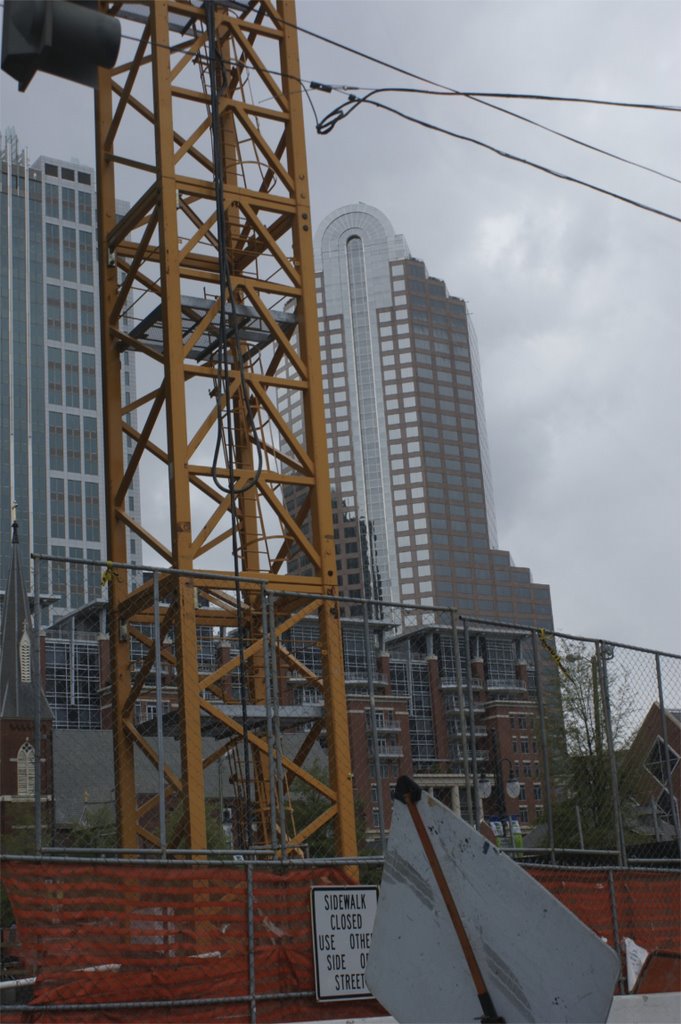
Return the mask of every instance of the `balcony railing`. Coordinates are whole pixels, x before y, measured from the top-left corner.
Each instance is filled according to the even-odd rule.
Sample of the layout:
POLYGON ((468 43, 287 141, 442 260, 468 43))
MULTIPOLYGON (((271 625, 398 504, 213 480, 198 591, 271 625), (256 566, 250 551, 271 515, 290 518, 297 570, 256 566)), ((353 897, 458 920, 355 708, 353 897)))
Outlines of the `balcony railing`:
MULTIPOLYGON (((458 692, 458 685, 455 677, 451 676, 441 676, 439 681, 441 689, 445 692, 458 692)), ((484 685, 477 677, 472 677, 471 684, 474 691, 482 689, 484 685)), ((468 682, 465 678, 462 683, 465 694, 468 684, 468 682)))
MULTIPOLYGON (((397 735, 401 734, 402 729, 400 724, 394 721, 388 722, 381 722, 377 720, 376 723, 376 729, 379 734, 393 734, 397 735)), ((372 726, 370 717, 367 722, 367 732, 372 731, 372 726)))
MULTIPOLYGON (((385 760, 391 760, 402 759, 404 755, 402 745, 387 745, 383 747, 379 747, 378 754, 379 758, 385 760)), ((373 746, 370 745, 369 752, 371 756, 374 756, 373 746)))

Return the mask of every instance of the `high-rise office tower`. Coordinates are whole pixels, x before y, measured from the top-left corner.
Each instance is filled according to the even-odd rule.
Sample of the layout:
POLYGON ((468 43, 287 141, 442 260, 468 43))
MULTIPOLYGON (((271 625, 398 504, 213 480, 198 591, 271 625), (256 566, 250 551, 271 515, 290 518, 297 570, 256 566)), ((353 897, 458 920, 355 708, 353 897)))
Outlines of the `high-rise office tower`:
MULTIPOLYGON (((511 805, 523 828, 542 814, 542 782, 534 732, 538 671, 524 626, 553 627, 549 586, 532 583, 529 569, 516 566, 497 542, 477 343, 464 300, 450 296, 443 281, 430 277, 423 262, 412 257, 405 241, 380 211, 360 203, 335 210, 321 224, 316 235, 317 302, 340 593, 370 602, 344 602, 341 607, 353 758, 358 789, 370 830, 381 816, 379 778, 384 789, 383 811, 389 807, 389 787, 400 772, 409 771, 458 809, 467 749, 469 759, 475 747, 477 771, 489 771, 499 794, 504 762, 522 779, 520 798, 511 805), (457 662, 450 615, 428 613, 431 605, 457 610, 468 620, 469 632, 458 630, 458 662, 470 678, 473 699, 457 690, 457 662), (369 706, 367 675, 370 664, 377 693, 369 706), (370 641, 355 617, 370 615, 370 641), (516 751, 534 751, 521 762, 516 751), (412 606, 401 611, 386 603, 412 606), (374 717, 376 736, 367 725, 374 717)), ((299 660, 310 667, 316 638, 313 626, 302 624, 292 642, 299 660)), ((302 410, 293 389, 282 398, 283 412, 303 432, 302 410)), ((304 673, 290 679, 296 703, 315 698, 304 673)), ((291 509, 304 516, 303 497, 292 484, 286 499, 291 509)), ((551 667, 541 665, 544 695, 552 693, 551 667)), ((305 571, 303 554, 294 556, 293 571, 305 571)))
MULTIPOLYGON (((96 193, 94 172, 88 167, 43 156, 31 163, 12 131, 0 139, 0 582, 2 588, 10 566, 10 529, 14 507, 21 529, 24 576, 32 590, 28 552, 77 559, 106 559, 101 363, 98 320, 98 282, 96 248, 96 193)), ((84 571, 83 565, 60 566, 54 562, 50 588, 56 600, 50 611, 53 619, 101 597, 101 568, 84 571)), ((126 353, 122 360, 127 401, 135 394, 134 363, 126 353)), ((132 504, 140 504, 137 492, 132 504)))
POLYGON ((443 281, 430 277, 423 262, 411 257, 406 242, 379 210, 360 203, 338 209, 324 219, 316 235, 317 294, 331 478, 336 513, 337 547, 341 593, 387 601, 454 606, 466 615, 551 627, 552 619, 549 587, 533 583, 528 569, 514 566, 509 554, 497 546, 480 372, 475 335, 463 300, 450 296, 443 281))

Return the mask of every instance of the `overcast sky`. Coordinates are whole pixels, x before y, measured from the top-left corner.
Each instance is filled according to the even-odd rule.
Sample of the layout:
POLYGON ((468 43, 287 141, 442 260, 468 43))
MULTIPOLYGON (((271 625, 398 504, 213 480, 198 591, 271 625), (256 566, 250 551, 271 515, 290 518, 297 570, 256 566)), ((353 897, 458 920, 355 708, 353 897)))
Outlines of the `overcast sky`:
MULTIPOLYGON (((360 108, 326 136, 318 136, 306 101, 308 153, 315 224, 337 206, 362 201, 379 207, 433 276, 445 279, 450 292, 467 300, 480 345, 500 544, 540 582, 551 585, 556 629, 672 651, 681 651, 681 225, 369 107, 360 108)), ((676 2, 515 2, 395 2, 298 0, 298 20, 301 25, 459 90, 536 93, 658 104, 681 104, 681 5, 676 2)), ((592 152, 470 100, 394 94, 382 99, 410 114, 680 217, 679 184, 592 152)), ((681 179, 681 116, 675 113, 498 99, 492 101, 581 140, 681 179)), ((0 127, 14 126, 33 159, 43 153, 93 164, 92 101, 85 90, 39 76, 24 96, 2 75, 0 127)), ((408 79, 303 35, 300 41, 303 78, 354 86, 415 85, 408 79)), ((335 107, 341 97, 316 92, 311 95, 320 116, 335 107)))

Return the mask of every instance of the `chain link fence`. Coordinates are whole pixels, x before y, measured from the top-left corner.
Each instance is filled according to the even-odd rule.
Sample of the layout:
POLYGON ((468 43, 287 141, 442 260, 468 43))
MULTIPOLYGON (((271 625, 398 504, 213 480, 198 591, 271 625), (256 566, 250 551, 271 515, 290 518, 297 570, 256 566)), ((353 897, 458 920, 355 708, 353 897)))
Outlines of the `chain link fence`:
POLYGON ((359 854, 381 855, 389 832, 391 791, 398 776, 406 773, 473 824, 487 818, 502 844, 559 860, 623 865, 678 858, 681 737, 681 656, 518 625, 458 617, 455 610, 336 599, 242 584, 242 632, 223 625, 224 576, 174 573, 66 559, 36 559, 35 590, 43 596, 34 616, 33 687, 40 690, 31 725, 18 748, 14 834, 22 834, 23 852, 121 849, 120 817, 137 816, 140 830, 125 847, 151 851, 198 849, 187 841, 188 794, 181 782, 194 771, 202 789, 201 824, 207 850, 269 850, 275 856, 338 855, 335 799, 330 776, 337 764, 349 764, 359 854), (124 626, 112 631, 105 597, 114 575, 128 573, 130 588, 124 626), (180 621, 181 599, 191 607, 190 633, 180 621), (340 717, 337 681, 328 678, 333 671, 343 673, 340 717))
MULTIPOLYGON (((669 913, 678 887, 681 783, 681 657, 527 626, 459 617, 455 609, 388 605, 239 583, 240 630, 227 625, 224 575, 175 573, 68 559, 35 559, 35 603, 29 686, 34 687, 33 717, 13 731, 14 799, 3 802, 3 851, 15 866, 37 862, 58 875, 58 864, 117 864, 134 851, 136 863, 177 863, 198 852, 227 871, 228 890, 243 893, 247 958, 235 1019, 257 1019, 263 968, 248 915, 269 916, 276 936, 279 925, 252 892, 258 872, 335 872, 353 882, 378 883, 389 831, 394 784, 403 773, 478 828, 483 820, 499 844, 616 946, 625 937, 679 950, 679 939, 669 913), (111 621, 107 596, 117 579, 124 579, 128 594, 124 627, 111 621), (633 911, 631 892, 648 888, 644 912, 633 911), (607 907, 584 894, 608 892, 607 907)), ((3 894, 3 946, 28 969, 28 947, 17 933, 7 889, 3 894)), ((159 889, 164 872, 156 866, 145 927, 156 933, 154 914, 179 914, 159 889)), ((109 906, 91 894, 88 912, 96 922, 109 906)), ((309 981, 300 980, 281 999, 308 993, 309 981)), ((76 977, 64 1001, 79 1004, 76 977)), ((309 942, 309 926, 297 923, 300 943, 309 942)), ((19 883, 12 900, 28 907, 19 883)), ((84 951, 75 943, 72 970, 84 951)), ((185 955, 175 939, 173 956, 185 955)))

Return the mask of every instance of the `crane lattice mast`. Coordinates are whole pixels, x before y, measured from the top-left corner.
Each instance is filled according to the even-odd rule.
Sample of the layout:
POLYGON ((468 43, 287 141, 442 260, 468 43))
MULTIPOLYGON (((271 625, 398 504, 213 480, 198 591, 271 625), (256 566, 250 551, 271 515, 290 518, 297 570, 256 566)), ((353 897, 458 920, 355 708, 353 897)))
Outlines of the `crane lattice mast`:
POLYGON ((108 538, 113 565, 127 562, 127 535, 153 552, 163 569, 152 580, 123 569, 109 572, 113 731, 120 845, 127 849, 161 845, 159 802, 178 809, 168 843, 197 850, 206 850, 205 772, 218 758, 240 758, 248 810, 246 842, 274 846, 276 838, 301 847, 317 830, 334 822, 337 855, 353 856, 356 844, 340 626, 336 602, 336 570, 315 295, 311 224, 294 4, 293 0, 195 3, 155 0, 147 3, 107 3, 101 8, 123 19, 127 50, 112 71, 99 71, 96 111, 108 538), (318 624, 321 666, 307 681, 323 692, 322 712, 293 753, 272 755, 271 739, 257 726, 278 684, 276 676, 297 662, 285 644, 291 628, 311 620, 318 624), (139 764, 145 759, 159 767, 159 748, 136 720, 135 703, 153 684, 158 665, 175 690, 176 711, 165 717, 182 750, 180 772, 162 764, 166 799, 140 797, 139 764), (281 801, 292 781, 315 791, 320 812, 302 829, 281 801), (224 638, 225 663, 202 671, 198 652, 202 637, 218 633, 224 638), (324 730, 328 745, 328 778, 305 767, 306 755, 324 730), (154 480, 155 501, 146 498, 139 516, 129 505, 134 479, 154 480), (303 416, 296 428, 278 410, 279 395, 294 393, 303 416), (125 352, 134 353, 139 397, 126 395, 125 352), (236 678, 241 701, 225 696, 236 678), (144 656, 131 662, 131 643, 136 641, 144 656))

